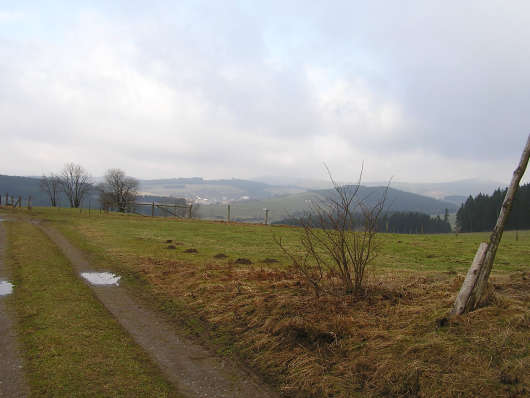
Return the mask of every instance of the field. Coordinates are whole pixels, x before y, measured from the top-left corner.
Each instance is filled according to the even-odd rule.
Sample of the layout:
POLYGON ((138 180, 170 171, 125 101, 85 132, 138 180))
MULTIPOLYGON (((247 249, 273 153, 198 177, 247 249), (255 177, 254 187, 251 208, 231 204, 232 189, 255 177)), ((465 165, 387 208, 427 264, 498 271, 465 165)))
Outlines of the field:
POLYGON ((173 386, 165 380, 157 366, 133 343, 132 339, 106 311, 93 295, 89 288, 76 276, 68 262, 54 245, 36 227, 26 223, 9 223, 8 230, 9 245, 8 258, 14 275, 15 293, 11 299, 19 317, 20 337, 32 396, 44 397, 103 396, 127 397, 134 396, 180 397, 173 386))
POLYGON ((498 252, 492 279, 492 291, 486 306, 470 314, 447 322, 440 322, 450 308, 480 241, 486 240, 487 234, 406 235, 380 234, 377 257, 367 277, 367 296, 362 298, 324 296, 318 299, 296 274, 273 240, 274 235, 281 237, 293 251, 297 249, 297 228, 132 216, 60 209, 35 209, 16 213, 22 218, 37 217, 60 231, 74 244, 88 253, 92 265, 121 274, 129 290, 172 319, 176 327, 215 348, 220 355, 236 358, 254 369, 286 396, 317 397, 388 396, 526 396, 528 388, 530 309, 530 231, 506 232, 498 252))

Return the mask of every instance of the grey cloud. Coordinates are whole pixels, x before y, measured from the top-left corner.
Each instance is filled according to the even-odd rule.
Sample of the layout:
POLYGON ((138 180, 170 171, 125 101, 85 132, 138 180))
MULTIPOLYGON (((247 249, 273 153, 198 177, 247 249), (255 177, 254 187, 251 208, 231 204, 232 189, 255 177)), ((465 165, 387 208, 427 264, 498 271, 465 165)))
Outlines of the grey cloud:
MULTIPOLYGON (((123 13, 118 6, 94 5, 80 9, 70 8, 66 16, 53 16, 54 21, 70 18, 52 36, 22 38, 0 28, 0 107, 2 138, 12 143, 22 139, 62 146, 83 160, 105 167, 116 166, 111 159, 91 160, 80 147, 111 156, 112 151, 97 148, 119 147, 115 156, 135 173, 135 161, 149 164, 155 175, 157 161, 164 176, 180 175, 180 170, 198 170, 206 176, 253 176, 273 169, 275 174, 308 174, 320 169, 321 161, 344 162, 351 158, 371 161, 378 179, 386 179, 390 169, 402 170, 401 180, 420 178, 448 179, 465 169, 466 177, 509 170, 528 132, 527 111, 530 104, 530 46, 530 6, 525 2, 422 2, 277 2, 273 1, 240 5, 235 2, 155 2, 150 8, 135 2, 123 13), (417 162, 428 165, 436 157, 436 165, 451 162, 447 169, 417 170, 417 162)), ((33 167, 42 167, 37 156, 33 167)))

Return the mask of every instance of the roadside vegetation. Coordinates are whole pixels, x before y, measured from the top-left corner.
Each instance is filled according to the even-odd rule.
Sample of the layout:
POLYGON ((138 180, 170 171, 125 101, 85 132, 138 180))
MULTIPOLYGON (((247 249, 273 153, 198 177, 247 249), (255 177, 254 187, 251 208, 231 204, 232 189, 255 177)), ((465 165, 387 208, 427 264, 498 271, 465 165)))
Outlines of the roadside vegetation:
POLYGON ((457 234, 423 235, 379 234, 377 255, 372 266, 367 267, 364 297, 322 295, 319 299, 292 266, 290 260, 273 241, 273 234, 280 237, 289 250, 296 251, 299 246, 299 228, 141 217, 121 214, 100 214, 61 209, 34 209, 32 214, 64 233, 73 243, 88 252, 92 263, 121 274, 125 285, 138 295, 144 297, 181 327, 216 348, 220 354, 241 359, 260 373, 287 397, 411 396, 525 396, 528 392, 530 309, 530 231, 519 231, 517 241, 513 232, 506 232, 500 247, 491 280, 491 292, 487 305, 468 315, 447 321, 443 319, 451 308, 478 244, 487 234, 457 234))
POLYGON ((8 298, 17 312, 21 345, 32 396, 39 397, 96 397, 107 396, 120 397, 141 396, 174 397, 179 396, 174 389, 164 378, 160 371, 95 297, 91 291, 79 278, 63 255, 42 232, 28 223, 10 222, 5 224, 8 229, 8 245, 7 260, 13 271, 15 288, 13 296, 8 298))

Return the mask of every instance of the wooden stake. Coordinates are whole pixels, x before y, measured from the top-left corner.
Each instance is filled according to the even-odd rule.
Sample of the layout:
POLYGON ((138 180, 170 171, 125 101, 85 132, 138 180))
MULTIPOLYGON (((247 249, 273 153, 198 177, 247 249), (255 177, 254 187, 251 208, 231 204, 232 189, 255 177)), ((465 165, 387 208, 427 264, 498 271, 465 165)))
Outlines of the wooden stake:
POLYGON ((481 243, 463 284, 457 297, 451 315, 459 315, 476 309, 480 303, 486 290, 487 283, 494 261, 497 249, 501 240, 505 225, 512 207, 514 198, 518 188, 521 179, 526 169, 530 156, 530 133, 529 135, 518 166, 515 170, 501 208, 497 222, 490 236, 488 243, 481 243))

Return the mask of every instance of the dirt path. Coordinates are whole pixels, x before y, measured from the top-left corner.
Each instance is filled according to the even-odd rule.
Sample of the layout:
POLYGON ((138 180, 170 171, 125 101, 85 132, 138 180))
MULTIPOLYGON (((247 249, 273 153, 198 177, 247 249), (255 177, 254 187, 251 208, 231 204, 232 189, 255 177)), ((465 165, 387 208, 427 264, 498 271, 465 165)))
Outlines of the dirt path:
MULTIPOLYGON (((170 381, 176 384, 181 392, 192 397, 217 397, 221 398, 236 397, 270 398, 278 396, 249 373, 230 362, 218 358, 202 347, 177 334, 174 327, 159 315, 133 299, 122 286, 96 286, 90 285, 98 298, 120 323, 159 365, 170 381)), ((73 246, 59 232, 48 226, 38 223, 41 228, 63 252, 73 265, 78 273, 94 270, 81 251, 73 246)))
MULTIPOLYGON (((29 389, 24 378, 23 369, 23 363, 19 354, 14 327, 14 318, 10 313, 5 302, 6 297, 0 296, 0 397, 16 398, 29 396, 29 389)), ((5 231, 0 221, 0 280, 8 280, 9 274, 3 261, 6 238, 5 231)))

